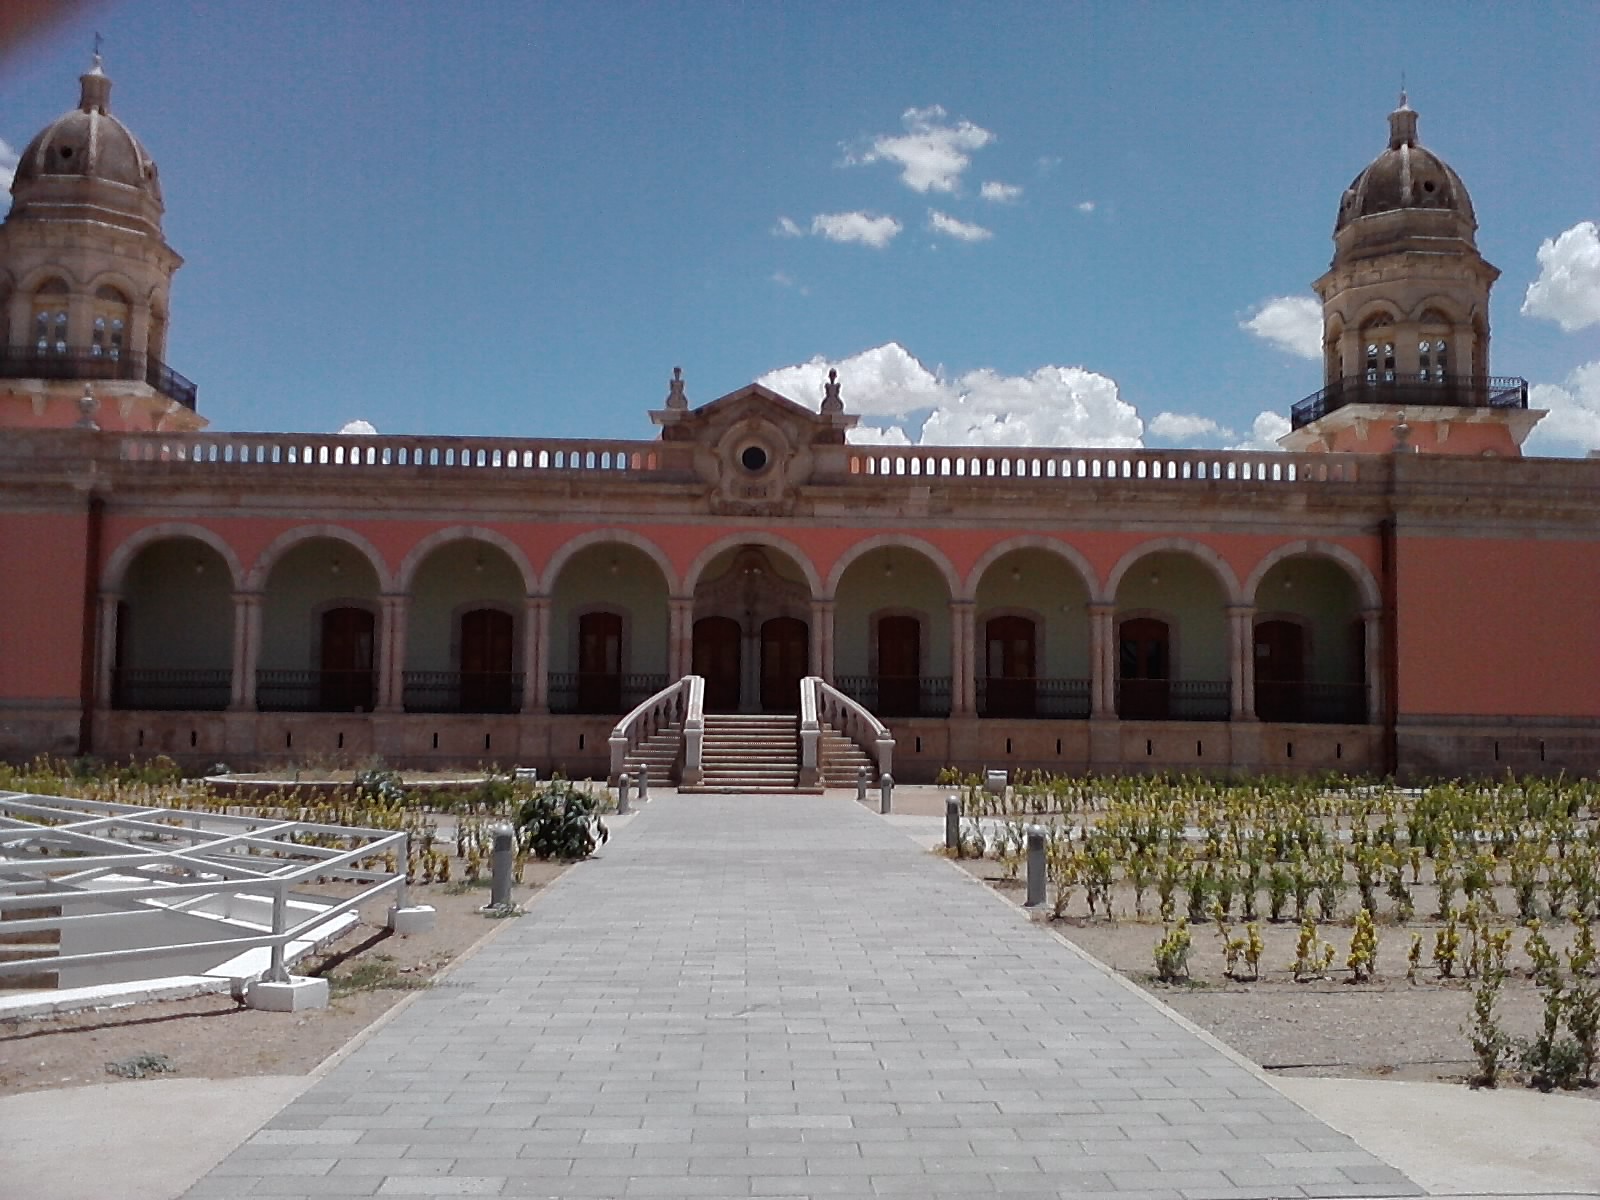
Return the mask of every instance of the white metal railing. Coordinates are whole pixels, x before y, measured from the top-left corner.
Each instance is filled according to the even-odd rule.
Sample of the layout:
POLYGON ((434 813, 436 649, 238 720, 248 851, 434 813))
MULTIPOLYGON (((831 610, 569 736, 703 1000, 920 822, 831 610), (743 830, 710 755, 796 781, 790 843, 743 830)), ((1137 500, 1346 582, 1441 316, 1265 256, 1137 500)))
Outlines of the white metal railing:
POLYGON ((876 764, 880 776, 891 774, 895 739, 888 729, 868 710, 858 702, 819 677, 811 676, 802 681, 802 696, 808 690, 813 691, 813 701, 819 726, 825 724, 848 737, 865 751, 876 764))
POLYGON ((847 471, 851 477, 932 477, 945 479, 1074 480, 1116 479, 1121 480, 1275 483, 1316 482, 1357 482, 1368 466, 1351 456, 1260 451, 1179 451, 1112 449, 1051 449, 940 447, 862 447, 849 450, 847 471))
POLYGON ((623 770, 627 756, 641 743, 663 728, 682 723, 687 743, 687 728, 691 697, 697 685, 703 695, 703 680, 700 676, 686 675, 663 688, 639 704, 615 725, 609 737, 610 758, 609 777, 611 783, 616 784, 623 770))
POLYGON ((52 955, 0 963, 0 977, 213 951, 222 957, 265 945, 271 950, 267 980, 286 981, 285 947, 327 922, 390 892, 403 907, 408 835, 395 831, 0 791, 0 925, 6 936, 57 931, 64 944, 82 932, 92 944, 109 940, 104 933, 167 912, 193 911, 221 897, 258 897, 271 902, 270 926, 264 932, 181 942, 151 940, 114 949, 52 955), (352 896, 320 903, 311 915, 291 924, 288 916, 292 889, 328 877, 367 884, 352 896), (6 914, 42 908, 60 909, 60 915, 11 918, 6 914), (370 866, 393 855, 395 870, 370 866))

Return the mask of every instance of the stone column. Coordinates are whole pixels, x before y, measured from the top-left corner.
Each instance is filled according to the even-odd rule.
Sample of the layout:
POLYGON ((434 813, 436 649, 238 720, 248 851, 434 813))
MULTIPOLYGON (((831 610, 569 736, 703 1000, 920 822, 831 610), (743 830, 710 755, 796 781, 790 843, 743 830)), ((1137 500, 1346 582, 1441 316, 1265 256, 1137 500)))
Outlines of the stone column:
POLYGON ((234 613, 231 693, 229 709, 233 711, 253 711, 256 706, 256 676, 260 652, 262 617, 262 595, 257 592, 236 591, 232 595, 234 613))
POLYGON ((1366 719, 1369 724, 1382 724, 1385 700, 1383 693, 1382 615, 1380 609, 1370 608, 1361 610, 1364 640, 1364 670, 1366 685, 1366 719))
POLYGON ((742 713, 756 713, 760 711, 761 652, 761 640, 758 626, 751 629, 742 629, 740 694, 737 712, 742 713))
POLYGON ((549 596, 536 595, 525 598, 523 668, 525 673, 522 712, 543 715, 549 713, 549 677, 552 658, 550 642, 550 616, 551 602, 549 596))
POLYGON ((10 297, 9 307, 10 347, 16 349, 32 346, 34 333, 32 321, 32 295, 19 290, 10 297))
POLYGON ((834 628, 836 605, 833 599, 812 599, 811 606, 810 673, 832 684, 834 677, 834 628))
POLYGON ((952 599, 950 603, 951 649, 951 698, 953 715, 971 716, 976 714, 976 687, 977 649, 975 643, 975 601, 952 599))
POLYGON ((1229 647, 1231 706, 1231 721, 1256 721, 1254 701, 1253 627, 1255 608, 1251 605, 1229 605, 1226 610, 1229 620, 1229 647))
POLYGON ((403 712, 404 683, 403 678, 406 649, 406 629, 409 598, 403 594, 387 594, 380 597, 380 628, 378 638, 378 666, 379 674, 375 712, 403 712))
POLYGON ((693 672, 693 636, 694 602, 692 597, 674 597, 669 600, 668 667, 669 683, 693 672))
POLYGON ((114 692, 114 672, 117 654, 118 626, 118 607, 122 597, 115 593, 102 593, 99 598, 97 615, 98 621, 96 676, 95 685, 95 707, 103 709, 112 707, 114 692))
POLYGON ((1116 716, 1115 697, 1115 604, 1097 602, 1088 604, 1091 637, 1090 664, 1091 717, 1095 719, 1112 719, 1116 716))

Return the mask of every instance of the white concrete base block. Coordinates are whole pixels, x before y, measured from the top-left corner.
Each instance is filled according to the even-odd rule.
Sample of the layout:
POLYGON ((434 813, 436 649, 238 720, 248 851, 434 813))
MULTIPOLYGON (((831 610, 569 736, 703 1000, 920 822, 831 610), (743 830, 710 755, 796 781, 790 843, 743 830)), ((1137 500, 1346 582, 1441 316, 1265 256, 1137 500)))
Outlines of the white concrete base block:
POLYGON ((291 976, 287 982, 272 982, 261 980, 251 982, 246 991, 246 1003, 249 1008, 277 1012, 293 1012, 324 1008, 329 1004, 329 987, 327 979, 291 976))
POLYGON ((436 911, 432 906, 423 905, 403 908, 390 908, 388 916, 388 926, 391 931, 401 935, 427 932, 435 926, 436 911))

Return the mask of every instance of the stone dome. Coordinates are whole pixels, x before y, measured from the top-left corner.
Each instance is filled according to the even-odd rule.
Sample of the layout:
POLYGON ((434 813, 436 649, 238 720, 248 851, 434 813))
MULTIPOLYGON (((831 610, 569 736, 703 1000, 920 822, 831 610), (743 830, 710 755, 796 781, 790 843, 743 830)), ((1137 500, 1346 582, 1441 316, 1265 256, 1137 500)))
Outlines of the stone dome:
POLYGON ((28 144, 19 157, 11 189, 13 197, 12 218, 83 216, 85 207, 98 210, 100 218, 145 229, 158 228, 163 205, 157 167, 152 157, 131 131, 107 110, 111 85, 97 54, 92 68, 82 76, 80 104, 45 127, 28 144))
POLYGON ((1469 194, 1457 173, 1437 155, 1417 143, 1417 115, 1402 92, 1399 107, 1389 115, 1390 135, 1387 148, 1354 179, 1341 197, 1335 235, 1360 218, 1408 210, 1430 211, 1450 214, 1464 221, 1468 238, 1477 225, 1469 194))

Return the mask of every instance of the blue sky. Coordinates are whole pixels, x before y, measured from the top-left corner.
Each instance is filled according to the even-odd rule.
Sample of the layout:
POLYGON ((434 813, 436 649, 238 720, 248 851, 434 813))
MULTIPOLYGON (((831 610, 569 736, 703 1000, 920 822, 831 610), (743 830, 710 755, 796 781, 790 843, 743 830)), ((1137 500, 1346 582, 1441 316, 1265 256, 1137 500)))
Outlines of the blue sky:
MULTIPOLYGON (((361 418, 385 432, 643 437, 678 364, 698 404, 759 378, 812 392, 827 364, 840 365, 846 405, 915 438, 1243 445, 1321 384, 1319 365, 1244 327, 1275 298, 1303 297, 1327 264, 1340 191, 1382 147, 1403 71, 1424 142, 1457 168, 1476 202, 1480 250, 1504 272, 1493 297, 1493 370, 1528 377, 1560 412, 1532 448, 1574 455, 1600 444, 1600 236, 1600 5, 1580 4, 902 4, 178 2, 124 0, 58 26, 0 63, 0 136, 13 152, 75 99, 94 29, 103 32, 113 106, 161 164, 169 240, 187 259, 175 286, 169 361, 199 384, 201 409, 218 429, 331 430, 361 418), (1548 241, 1541 317, 1521 312, 1548 241)), ((1278 305, 1265 325, 1304 343, 1304 313, 1278 305)))

